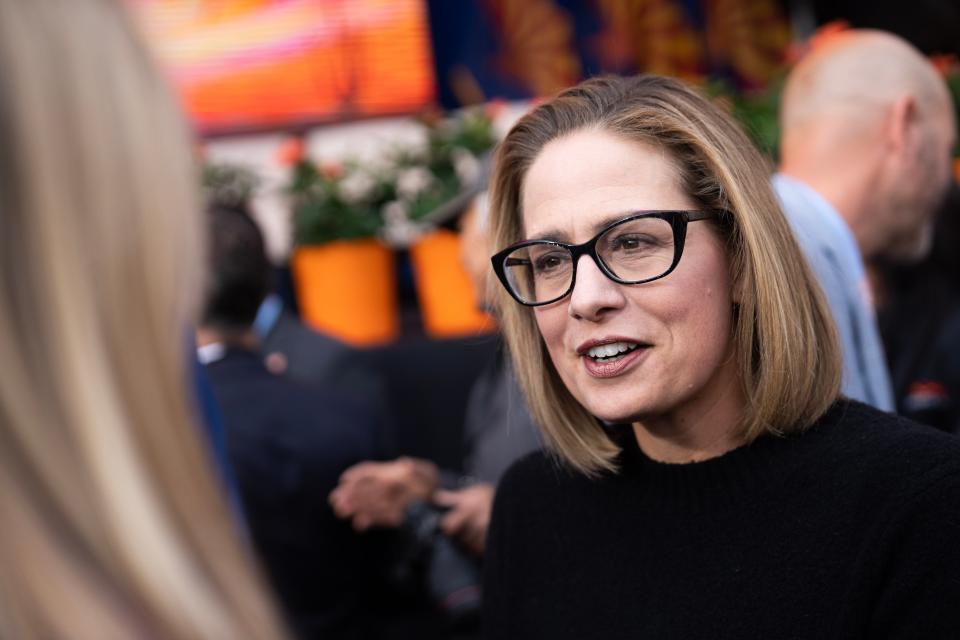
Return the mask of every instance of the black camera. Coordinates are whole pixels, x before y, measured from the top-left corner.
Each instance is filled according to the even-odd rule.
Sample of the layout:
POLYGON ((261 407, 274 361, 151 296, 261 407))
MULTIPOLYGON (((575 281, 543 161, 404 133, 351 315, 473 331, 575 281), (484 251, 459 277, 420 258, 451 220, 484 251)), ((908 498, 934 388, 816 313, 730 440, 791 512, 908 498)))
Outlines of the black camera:
POLYGON ((446 616, 455 627, 478 624, 481 604, 481 587, 479 562, 471 557, 444 534, 440 527, 440 522, 445 512, 443 508, 419 500, 408 507, 403 529, 409 540, 410 558, 418 568, 424 582, 428 597, 446 616))

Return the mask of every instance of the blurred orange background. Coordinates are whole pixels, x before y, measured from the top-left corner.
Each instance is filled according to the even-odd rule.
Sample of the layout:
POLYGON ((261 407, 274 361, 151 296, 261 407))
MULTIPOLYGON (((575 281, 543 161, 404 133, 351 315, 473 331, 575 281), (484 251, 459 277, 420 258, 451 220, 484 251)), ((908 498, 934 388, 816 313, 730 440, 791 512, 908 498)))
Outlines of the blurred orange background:
POLYGON ((205 134, 259 129, 413 111, 434 100, 435 88, 426 10, 422 0, 131 0, 129 4, 179 90, 198 130, 205 134))

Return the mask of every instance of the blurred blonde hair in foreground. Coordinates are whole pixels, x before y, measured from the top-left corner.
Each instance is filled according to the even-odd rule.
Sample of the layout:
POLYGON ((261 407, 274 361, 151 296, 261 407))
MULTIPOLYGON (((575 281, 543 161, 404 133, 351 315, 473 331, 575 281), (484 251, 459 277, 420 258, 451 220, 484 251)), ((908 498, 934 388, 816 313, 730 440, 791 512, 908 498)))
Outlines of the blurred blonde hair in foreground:
POLYGON ((187 394, 188 364, 185 344, 203 272, 203 235, 194 194, 196 178, 187 134, 172 98, 116 3, 108 0, 0 0, 0 361, 4 365, 0 397, 0 638, 80 638, 267 639, 283 637, 277 616, 245 547, 237 538, 193 417, 187 394))

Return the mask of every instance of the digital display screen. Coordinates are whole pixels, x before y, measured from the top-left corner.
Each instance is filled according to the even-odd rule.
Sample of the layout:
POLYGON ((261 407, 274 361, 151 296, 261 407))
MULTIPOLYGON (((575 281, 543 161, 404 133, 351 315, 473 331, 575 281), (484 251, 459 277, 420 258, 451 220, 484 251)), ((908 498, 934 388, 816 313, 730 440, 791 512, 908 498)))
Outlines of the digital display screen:
POLYGON ((178 90, 198 132, 206 135, 278 128, 414 111, 434 100, 435 87, 426 0, 128 0, 129 6, 178 90))

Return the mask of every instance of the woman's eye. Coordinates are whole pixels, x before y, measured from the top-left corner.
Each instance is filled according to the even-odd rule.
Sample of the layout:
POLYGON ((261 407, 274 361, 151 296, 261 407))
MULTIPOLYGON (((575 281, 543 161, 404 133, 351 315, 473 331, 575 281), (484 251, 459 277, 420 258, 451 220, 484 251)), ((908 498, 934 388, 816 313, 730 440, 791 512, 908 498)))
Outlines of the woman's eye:
POLYGON ((649 247, 655 244, 652 238, 645 236, 634 234, 617 236, 611 243, 612 250, 622 250, 631 251, 649 247))
POLYGON ((541 273, 548 273, 563 267, 568 261, 564 254, 556 253, 541 256, 534 261, 534 267, 536 272, 541 273))

